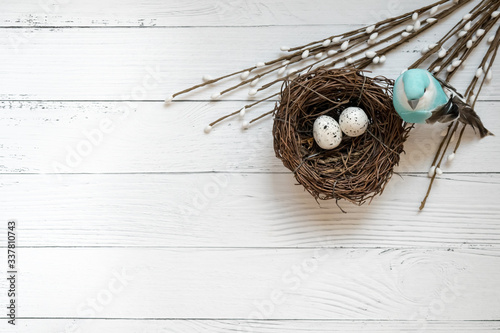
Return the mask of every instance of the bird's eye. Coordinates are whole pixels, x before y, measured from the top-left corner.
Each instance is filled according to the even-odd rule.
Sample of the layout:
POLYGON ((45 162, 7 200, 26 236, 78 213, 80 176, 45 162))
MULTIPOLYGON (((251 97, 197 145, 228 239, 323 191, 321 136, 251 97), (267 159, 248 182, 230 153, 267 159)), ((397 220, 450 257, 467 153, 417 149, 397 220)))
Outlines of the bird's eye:
POLYGON ((426 91, 426 88, 424 88, 424 95, 426 91))

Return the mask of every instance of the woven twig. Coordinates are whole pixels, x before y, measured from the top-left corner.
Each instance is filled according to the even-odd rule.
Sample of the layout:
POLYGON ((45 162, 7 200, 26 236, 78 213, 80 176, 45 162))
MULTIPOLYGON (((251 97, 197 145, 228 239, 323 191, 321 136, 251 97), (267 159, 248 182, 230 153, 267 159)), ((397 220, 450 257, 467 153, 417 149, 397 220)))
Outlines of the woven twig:
POLYGON ((392 91, 393 81, 383 77, 370 78, 357 69, 351 68, 329 69, 319 69, 300 76, 283 84, 281 101, 277 103, 274 112, 275 119, 273 129, 275 155, 281 159, 284 165, 294 173, 296 179, 312 195, 319 200, 336 199, 343 199, 359 205, 381 193, 393 173, 394 166, 398 164, 409 129, 393 109, 392 100, 392 91), (319 116, 327 114, 338 121, 341 111, 350 106, 360 106, 371 120, 367 132, 359 137, 352 138, 345 136, 339 146, 332 150, 321 149, 314 141, 312 132, 314 120, 319 116))

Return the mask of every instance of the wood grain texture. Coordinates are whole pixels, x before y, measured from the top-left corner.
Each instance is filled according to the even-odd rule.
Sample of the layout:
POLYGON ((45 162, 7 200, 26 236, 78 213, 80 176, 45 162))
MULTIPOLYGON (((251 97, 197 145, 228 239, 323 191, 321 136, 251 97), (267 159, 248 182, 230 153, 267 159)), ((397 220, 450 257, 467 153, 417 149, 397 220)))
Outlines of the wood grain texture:
MULTIPOLYGON (((293 46, 357 28, 416 8, 415 2, 352 0, 341 4, 326 0, 39 0, 1 1, 0 6, 0 221, 18 220, 19 318, 14 332, 0 313, 0 332, 44 333, 95 332, 125 333, 236 332, 495 332, 500 330, 500 207, 499 145, 495 136, 480 141, 469 131, 454 162, 444 166, 445 173, 436 183, 425 211, 417 212, 429 180, 425 175, 443 128, 439 126, 420 126, 413 131, 398 169, 404 178, 394 176, 383 195, 362 208, 340 202, 348 214, 342 214, 334 202, 317 204, 273 155, 270 118, 257 123, 246 132, 240 131, 241 119, 225 122, 208 136, 201 131, 208 122, 247 103, 247 90, 232 92, 222 101, 210 103, 208 97, 236 80, 185 95, 166 108, 162 100, 172 92, 200 82, 202 74, 220 75, 278 56, 280 45, 293 46)), ((419 56, 422 47, 437 40, 478 1, 473 1, 440 25, 389 55, 386 64, 369 69, 393 79, 419 56)), ((489 129, 499 135, 499 81, 495 79, 483 90, 476 108, 489 129)), ((481 45, 452 83, 461 91, 472 77, 486 46, 481 45)), ((0 232, 0 263, 6 263, 6 232, 0 232)), ((247 113, 247 120, 272 107, 271 101, 247 113)), ((2 277, 0 304, 5 307, 7 280, 2 277)), ((494 78, 500 76, 499 66, 493 67, 494 78)))
MULTIPOLYGON (((274 59, 282 54, 278 48, 283 45, 298 45, 353 29, 352 25, 334 25, 326 27, 305 26, 271 27, 230 27, 226 28, 196 27, 169 29, 138 29, 122 28, 110 29, 88 28, 54 28, 0 29, 0 58, 3 62, 2 77, 0 84, 0 100, 147 100, 162 101, 170 94, 201 82, 202 75, 209 74, 215 77, 254 65, 258 62, 274 59)), ((415 60, 419 58, 422 47, 437 41, 441 35, 437 30, 431 29, 410 43, 406 43, 388 56, 385 64, 375 67, 377 73, 394 79, 415 60)), ((462 92, 474 75, 481 57, 487 48, 483 42, 473 54, 461 72, 451 82, 462 92)), ((215 92, 231 85, 224 83, 182 96, 183 100, 206 100, 215 92)), ((480 100, 500 100, 500 91, 495 84, 487 86, 480 96, 480 100)), ((248 90, 243 88, 226 95, 225 99, 248 100, 248 90)), ((269 90, 269 94, 262 92, 263 97, 279 91, 279 84, 269 90)), ((447 31, 454 21, 442 23, 442 29, 447 31)), ((500 76, 499 66, 493 66, 493 76, 500 76)), ((277 77, 271 74, 273 80, 277 77)))
MULTIPOLYGON (((338 23, 343 24, 353 24, 353 17, 349 14, 355 10, 357 16, 355 22, 359 24, 367 24, 414 9, 414 4, 402 1, 370 1, 356 0, 343 3, 341 7, 328 1, 318 0, 268 0, 264 1, 256 0, 172 0, 168 1, 156 0, 109 0, 105 1, 89 0, 47 0, 43 1, 27 1, 3 2, 0 6, 0 26, 18 27, 23 26, 38 26, 42 27, 63 26, 87 26, 98 27, 121 26, 141 27, 198 26, 239 26, 262 25, 268 26, 281 25, 314 25, 338 23), (343 13, 332 17, 333 10, 343 13), (363 11, 358 10, 362 7, 363 11)), ((424 0, 421 6, 435 1, 424 0)))
MULTIPOLYGON (((357 319, 416 320, 420 318, 428 320, 495 320, 500 314, 500 281, 496 273, 500 262, 500 252, 487 250, 445 250, 413 249, 409 250, 357 249, 152 249, 67 248, 62 255, 61 249, 18 249, 20 258, 24 258, 19 269, 22 273, 22 291, 17 298, 22 307, 21 317, 93 318, 143 318, 294 319, 357 319)), ((2 278, 0 286, 4 289, 8 280, 2 278)), ((3 250, 0 259, 6 259, 3 250)))
MULTIPOLYGON (((205 126, 218 117, 238 109, 242 102, 222 102, 218 103, 200 102, 178 103, 166 107, 161 103, 151 103, 51 102, 0 102, 0 122, 5 125, 0 134, 0 155, 4 156, 0 164, 0 173, 69 173, 206 172, 257 172, 290 173, 275 156, 272 141, 272 120, 269 116, 246 131, 241 130, 242 121, 237 117, 223 123, 207 136, 203 131, 205 126)), ((500 148, 496 137, 479 138, 469 127, 455 161, 443 165, 444 172, 498 172, 500 161, 500 148)), ((446 124, 418 125, 405 145, 406 153, 402 155, 398 172, 427 172, 437 149, 446 124)), ((499 102, 478 102, 476 108, 489 130, 500 134, 499 102)), ((275 103, 268 102, 247 113, 247 120, 273 108, 275 103)))
MULTIPOLYGON (((342 214, 334 202, 322 202, 320 206, 298 185, 290 174, 240 174, 220 173, 187 174, 78 175, 3 175, 0 190, 2 219, 18 218, 21 238, 18 246, 52 246, 185 247, 325 247, 442 248, 500 248, 499 216, 500 178, 499 174, 459 175, 445 175, 437 180, 427 206, 423 212, 418 212, 418 207, 424 195, 429 179, 424 175, 408 175, 394 178, 382 196, 375 198, 372 204, 359 207, 343 202, 339 203, 349 214, 342 214)), ((4 240, 6 236, 0 233, 0 239, 4 240)))
POLYGON ((23 325, 18 328, 18 333, 30 333, 35 330, 40 333, 53 333, 82 332, 99 332, 120 333, 125 332, 148 333, 179 333, 183 332, 224 333, 244 332, 265 333, 284 332, 315 333, 338 332, 393 333, 409 332, 448 333, 462 332, 467 333, 490 333, 497 332, 500 328, 500 321, 431 321, 427 322, 419 321, 378 321, 322 320, 255 320, 251 321, 239 320, 121 320, 49 319, 23 319, 23 325))

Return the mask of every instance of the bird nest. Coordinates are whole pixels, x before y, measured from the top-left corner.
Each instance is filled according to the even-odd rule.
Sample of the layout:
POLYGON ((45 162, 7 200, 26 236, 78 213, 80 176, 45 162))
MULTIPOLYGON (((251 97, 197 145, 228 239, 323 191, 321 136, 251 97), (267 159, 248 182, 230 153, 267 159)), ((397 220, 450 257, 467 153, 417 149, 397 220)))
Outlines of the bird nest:
POLYGON ((360 205, 382 193, 387 181, 391 178, 394 168, 399 162, 405 140, 411 127, 407 126, 395 111, 392 102, 392 93, 393 81, 383 77, 370 78, 357 69, 349 68, 340 69, 319 69, 309 72, 283 84, 281 91, 281 101, 275 105, 273 130, 274 148, 277 157, 282 160, 284 166, 293 172, 297 180, 316 200, 341 199, 360 205), (320 115, 329 115, 338 121, 342 111, 349 106, 357 106, 364 110, 370 121, 367 130, 363 135, 356 137, 344 136, 339 146, 331 150, 322 149, 315 142, 313 136, 313 123, 320 115))

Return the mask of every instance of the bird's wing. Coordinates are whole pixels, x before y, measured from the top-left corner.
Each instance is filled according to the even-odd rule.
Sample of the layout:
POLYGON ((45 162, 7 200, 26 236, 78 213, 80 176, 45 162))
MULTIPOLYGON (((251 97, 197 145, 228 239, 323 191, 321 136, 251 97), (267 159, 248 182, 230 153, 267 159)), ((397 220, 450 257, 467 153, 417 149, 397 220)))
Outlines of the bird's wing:
POLYGON ((452 121, 458 118, 460 114, 458 105, 453 102, 453 98, 450 98, 446 104, 442 105, 431 111, 431 115, 427 120, 426 118, 426 123, 432 124, 436 122, 444 123, 452 121))
POLYGON ((463 101, 463 97, 452 85, 445 81, 441 79, 436 76, 433 75, 434 78, 440 83, 442 87, 449 89, 447 90, 452 92, 456 95, 458 95, 463 101))

